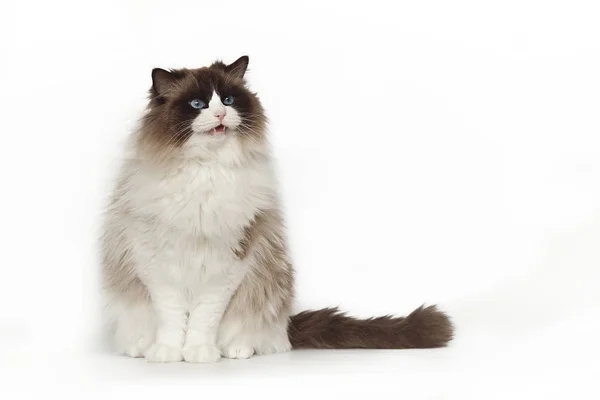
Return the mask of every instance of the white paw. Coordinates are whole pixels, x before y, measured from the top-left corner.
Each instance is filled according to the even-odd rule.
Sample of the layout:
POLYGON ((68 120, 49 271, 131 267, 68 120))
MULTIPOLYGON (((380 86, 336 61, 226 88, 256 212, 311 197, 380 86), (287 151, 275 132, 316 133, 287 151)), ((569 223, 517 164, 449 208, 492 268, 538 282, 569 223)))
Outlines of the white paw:
POLYGON ((221 358, 221 354, 219 350, 216 346, 212 345, 200 345, 194 346, 184 347, 183 352, 183 357, 187 362, 194 363, 212 363, 217 361, 221 358))
POLYGON ((155 343, 148 349, 145 356, 147 361, 154 362, 177 362, 182 360, 182 356, 181 349, 177 347, 174 347, 162 344, 155 343))
POLYGON ((126 349, 124 352, 125 355, 134 358, 144 357, 144 350, 141 346, 135 345, 126 349))
POLYGON ((225 357, 232 359, 246 359, 251 357, 254 353, 254 348, 247 346, 241 346, 231 345, 225 349, 224 353, 225 357))
POLYGON ((123 353, 125 355, 133 358, 137 358, 144 357, 147 346, 143 337, 136 342, 125 349, 123 353))
POLYGON ((257 350, 257 354, 263 355, 270 354, 286 352, 291 350, 291 345, 286 337, 285 339, 281 340, 274 340, 268 343, 263 343, 257 350))

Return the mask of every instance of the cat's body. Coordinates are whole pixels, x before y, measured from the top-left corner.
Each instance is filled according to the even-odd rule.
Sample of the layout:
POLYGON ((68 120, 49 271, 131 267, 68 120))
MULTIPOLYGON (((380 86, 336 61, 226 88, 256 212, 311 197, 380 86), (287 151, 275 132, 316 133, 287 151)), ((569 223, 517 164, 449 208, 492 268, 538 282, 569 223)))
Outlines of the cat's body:
POLYGON ((243 57, 230 66, 219 63, 198 70, 154 71, 150 106, 130 144, 129 156, 124 165, 107 214, 103 243, 104 257, 103 268, 109 332, 116 350, 134 357, 144 356, 151 361, 165 361, 214 362, 223 355, 230 358, 246 358, 252 355, 286 351, 292 347, 371 348, 438 347, 446 344, 453 333, 447 317, 432 307, 417 310, 407 318, 382 318, 369 321, 356 320, 327 309, 289 317, 293 294, 293 270, 288 258, 284 228, 279 206, 277 186, 265 133, 265 117, 257 97, 246 89, 243 79, 248 59, 243 57))

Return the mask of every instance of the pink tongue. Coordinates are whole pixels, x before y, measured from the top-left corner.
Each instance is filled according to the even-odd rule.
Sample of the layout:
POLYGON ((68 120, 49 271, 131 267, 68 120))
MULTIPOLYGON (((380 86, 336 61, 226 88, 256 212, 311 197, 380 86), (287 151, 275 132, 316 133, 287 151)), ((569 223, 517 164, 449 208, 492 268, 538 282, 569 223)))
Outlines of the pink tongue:
POLYGON ((224 133, 225 129, 226 128, 222 125, 219 126, 210 130, 210 135, 214 135, 218 133, 224 133))

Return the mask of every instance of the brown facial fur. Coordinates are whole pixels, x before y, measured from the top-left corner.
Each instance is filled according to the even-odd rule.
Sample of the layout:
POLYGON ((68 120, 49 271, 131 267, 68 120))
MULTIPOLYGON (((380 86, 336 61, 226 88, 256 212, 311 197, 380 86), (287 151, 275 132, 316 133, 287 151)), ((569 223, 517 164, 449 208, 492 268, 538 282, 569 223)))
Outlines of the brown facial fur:
POLYGON ((243 123, 237 128, 238 134, 249 140, 264 140, 266 120, 263 109, 257 96, 247 88, 244 78, 244 74, 248 63, 248 57, 244 56, 228 66, 219 61, 208 67, 193 69, 180 69, 167 71, 156 67, 152 72, 153 84, 150 90, 148 111, 142 119, 142 124, 138 141, 140 148, 160 153, 167 153, 175 151, 186 142, 193 133, 191 129, 191 125, 195 117, 203 111, 192 108, 189 103, 192 99, 199 99, 208 104, 215 90, 222 98, 229 95, 235 96, 235 102, 232 106, 240 115, 243 123))

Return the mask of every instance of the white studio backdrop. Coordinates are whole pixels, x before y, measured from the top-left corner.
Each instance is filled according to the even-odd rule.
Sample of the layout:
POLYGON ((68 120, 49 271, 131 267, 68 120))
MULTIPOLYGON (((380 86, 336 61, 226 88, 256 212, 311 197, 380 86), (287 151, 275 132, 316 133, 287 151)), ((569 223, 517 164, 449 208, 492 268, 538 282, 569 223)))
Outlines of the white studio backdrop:
POLYGON ((0 121, 3 137, 0 155, 2 185, 0 275, 0 376, 9 399, 62 391, 101 398, 185 394, 221 393, 219 384, 229 384, 230 392, 297 395, 318 390, 403 393, 408 398, 559 398, 565 394, 593 397, 590 384, 598 372, 600 224, 600 44, 599 5, 592 1, 321 2, 205 1, 176 1, 6 1, 0 7, 0 121), (423 303, 437 303, 452 315, 457 325, 457 338, 449 349, 417 352, 308 352, 207 366, 156 366, 95 353, 98 260, 96 242, 100 217, 124 140, 144 107, 152 68, 200 67, 217 59, 232 61, 244 54, 250 55, 249 81, 267 109, 297 275, 297 310, 338 305, 358 316, 408 312, 423 303))

